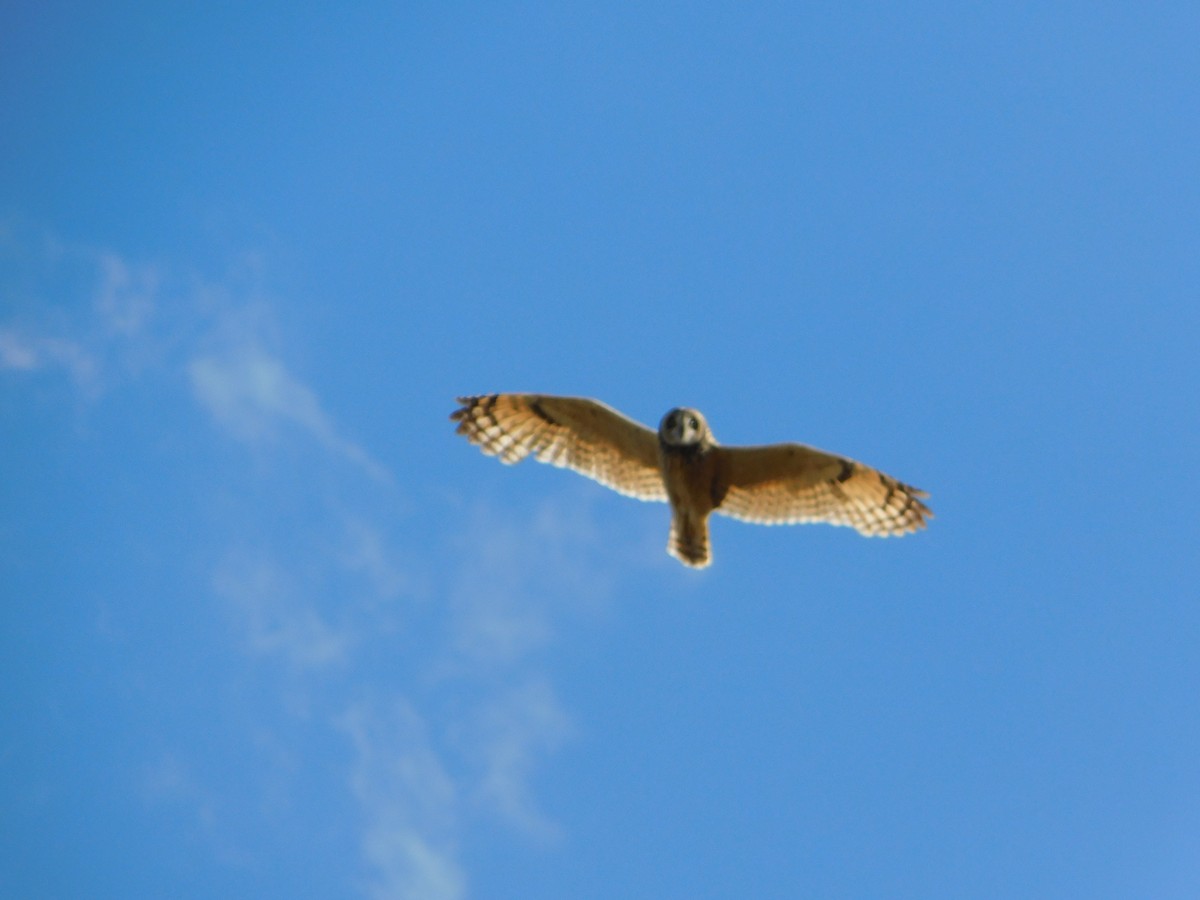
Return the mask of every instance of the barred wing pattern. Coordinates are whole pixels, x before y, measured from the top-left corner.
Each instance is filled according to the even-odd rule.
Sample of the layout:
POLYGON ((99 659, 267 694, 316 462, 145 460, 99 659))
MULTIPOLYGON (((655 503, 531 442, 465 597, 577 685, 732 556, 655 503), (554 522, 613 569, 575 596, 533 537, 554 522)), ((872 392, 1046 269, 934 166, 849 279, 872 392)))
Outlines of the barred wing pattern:
POLYGON ((659 468, 657 434, 601 402, 588 399, 534 394, 497 394, 457 398, 462 406, 449 417, 458 423, 457 431, 486 453, 512 465, 530 456, 554 466, 572 469, 625 495, 652 501, 668 500, 659 468))
POLYGON ((852 527, 865 536, 898 536, 922 529, 933 514, 921 500, 928 494, 860 463, 795 443, 754 447, 718 447, 728 482, 728 491, 716 512, 746 521, 762 524, 821 522, 852 527))

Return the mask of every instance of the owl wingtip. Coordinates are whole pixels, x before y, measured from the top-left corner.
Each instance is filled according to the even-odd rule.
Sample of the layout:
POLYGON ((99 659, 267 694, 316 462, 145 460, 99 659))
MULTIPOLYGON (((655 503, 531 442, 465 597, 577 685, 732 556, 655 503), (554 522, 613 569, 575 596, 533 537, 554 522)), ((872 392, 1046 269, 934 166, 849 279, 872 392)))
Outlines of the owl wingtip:
POLYGON ((456 397, 456 402, 461 405, 451 413, 449 417, 452 421, 461 421, 471 413, 481 402, 485 400, 487 395, 465 395, 456 397))

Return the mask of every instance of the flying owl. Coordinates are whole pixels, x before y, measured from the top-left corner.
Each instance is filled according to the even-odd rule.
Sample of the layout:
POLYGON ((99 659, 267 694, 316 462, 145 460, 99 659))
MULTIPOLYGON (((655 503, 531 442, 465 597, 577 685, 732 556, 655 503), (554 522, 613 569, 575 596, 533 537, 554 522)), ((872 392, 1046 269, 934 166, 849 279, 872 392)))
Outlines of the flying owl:
POLYGON ((708 516, 713 512, 760 524, 821 522, 852 527, 865 536, 899 536, 921 529, 933 514, 921 500, 928 494, 858 462, 795 443, 728 447, 717 444, 702 414, 685 406, 668 411, 655 432, 597 400, 534 394, 495 394, 457 398, 462 406, 450 415, 460 434, 506 464, 514 464, 531 455, 539 461, 574 470, 623 494, 647 501, 667 501, 673 510, 667 551, 689 567, 709 566, 708 516))

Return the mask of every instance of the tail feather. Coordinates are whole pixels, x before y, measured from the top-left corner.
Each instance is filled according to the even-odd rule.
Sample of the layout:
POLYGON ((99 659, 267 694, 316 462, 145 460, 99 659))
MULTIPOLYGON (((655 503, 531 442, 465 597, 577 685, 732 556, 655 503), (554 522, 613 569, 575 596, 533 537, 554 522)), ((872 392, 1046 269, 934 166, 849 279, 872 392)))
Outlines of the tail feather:
POLYGON ((697 568, 703 568, 711 563, 709 549, 707 516, 699 516, 682 511, 676 511, 672 519, 667 551, 686 565, 697 568))

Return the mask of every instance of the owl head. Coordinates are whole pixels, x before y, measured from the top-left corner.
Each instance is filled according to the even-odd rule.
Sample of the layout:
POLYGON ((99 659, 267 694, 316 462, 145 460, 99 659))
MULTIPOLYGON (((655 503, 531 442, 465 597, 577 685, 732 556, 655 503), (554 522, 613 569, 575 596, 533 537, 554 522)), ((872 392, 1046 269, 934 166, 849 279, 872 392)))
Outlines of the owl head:
POLYGON ((702 446, 711 443, 711 436, 705 419, 697 410, 689 408, 676 408, 669 411, 660 422, 659 431, 659 438, 666 446, 684 448, 702 446))

